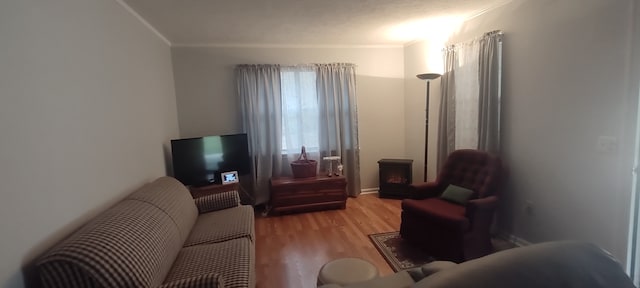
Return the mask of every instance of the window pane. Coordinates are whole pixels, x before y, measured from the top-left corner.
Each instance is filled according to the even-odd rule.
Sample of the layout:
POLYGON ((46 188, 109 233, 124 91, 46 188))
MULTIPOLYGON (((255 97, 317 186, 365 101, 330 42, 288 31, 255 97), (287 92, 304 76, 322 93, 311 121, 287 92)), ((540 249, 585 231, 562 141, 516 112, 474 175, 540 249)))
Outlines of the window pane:
POLYGON ((283 67, 281 71, 282 114, 283 121, 282 122, 282 143, 283 151, 287 154, 296 153, 304 145, 310 151, 318 150, 319 145, 318 136, 318 108, 316 88, 316 76, 311 67, 283 67))

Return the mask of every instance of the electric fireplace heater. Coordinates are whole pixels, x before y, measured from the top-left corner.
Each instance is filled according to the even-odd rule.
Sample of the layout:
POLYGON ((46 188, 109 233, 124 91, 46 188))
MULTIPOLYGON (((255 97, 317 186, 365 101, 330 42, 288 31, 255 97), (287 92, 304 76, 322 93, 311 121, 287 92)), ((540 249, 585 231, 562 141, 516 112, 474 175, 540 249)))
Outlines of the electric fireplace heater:
POLYGON ((405 198, 410 196, 409 186, 412 182, 412 166, 413 160, 405 159, 382 159, 378 161, 379 167, 379 196, 383 198, 405 198))

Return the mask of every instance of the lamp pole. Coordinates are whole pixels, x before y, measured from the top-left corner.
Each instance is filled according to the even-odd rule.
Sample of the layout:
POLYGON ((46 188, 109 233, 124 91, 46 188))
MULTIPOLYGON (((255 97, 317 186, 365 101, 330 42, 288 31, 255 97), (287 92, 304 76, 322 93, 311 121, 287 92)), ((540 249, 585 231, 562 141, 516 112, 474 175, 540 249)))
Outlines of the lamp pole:
POLYGON ((426 80, 427 84, 426 89, 426 98, 425 121, 425 138, 424 161, 424 177, 423 181, 427 183, 427 177, 428 155, 428 148, 429 116, 429 100, 430 84, 430 80, 434 80, 442 75, 438 73, 425 73, 423 74, 419 74, 415 76, 422 80, 426 80))

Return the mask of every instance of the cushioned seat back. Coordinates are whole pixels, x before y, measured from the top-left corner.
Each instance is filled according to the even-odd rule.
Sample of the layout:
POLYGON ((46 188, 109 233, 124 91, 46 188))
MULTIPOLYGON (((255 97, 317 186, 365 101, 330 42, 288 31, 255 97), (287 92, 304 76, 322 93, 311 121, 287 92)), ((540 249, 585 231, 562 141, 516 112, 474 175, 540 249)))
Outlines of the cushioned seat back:
POLYGON ((182 246, 180 233, 173 221, 165 212, 148 203, 136 200, 124 200, 92 220, 78 231, 45 254, 37 263, 39 273, 45 287, 148 287, 160 285, 168 273, 182 246))
POLYGON ((632 281, 626 274, 620 263, 607 252, 590 243, 566 241, 535 244, 502 251, 483 257, 462 263, 433 274, 416 283, 413 287, 420 288, 446 288, 463 287, 486 288, 541 288, 634 288, 632 281))
POLYGON ((461 149, 453 152, 449 155, 438 176, 438 183, 442 186, 442 190, 451 184, 467 188, 476 192, 478 198, 483 198, 497 193, 501 168, 501 162, 499 158, 486 152, 468 149, 461 149))
POLYGON ((146 202, 157 207, 168 215, 178 227, 180 232, 183 243, 187 238, 196 221, 198 215, 198 211, 193 198, 187 188, 180 182, 174 178, 168 177, 161 177, 146 185, 130 195, 126 199, 133 199, 146 202))

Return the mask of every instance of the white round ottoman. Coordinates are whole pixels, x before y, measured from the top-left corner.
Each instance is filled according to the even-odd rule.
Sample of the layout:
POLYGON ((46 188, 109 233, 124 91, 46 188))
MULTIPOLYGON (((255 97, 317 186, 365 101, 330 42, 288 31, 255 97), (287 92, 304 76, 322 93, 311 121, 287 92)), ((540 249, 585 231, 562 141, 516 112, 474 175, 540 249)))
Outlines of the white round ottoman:
POLYGON ((360 282, 373 279, 379 275, 376 267, 371 263, 363 259, 357 258, 343 258, 339 259, 333 260, 323 265, 320 270, 317 281, 318 286, 326 284, 336 284, 343 285, 360 282))

